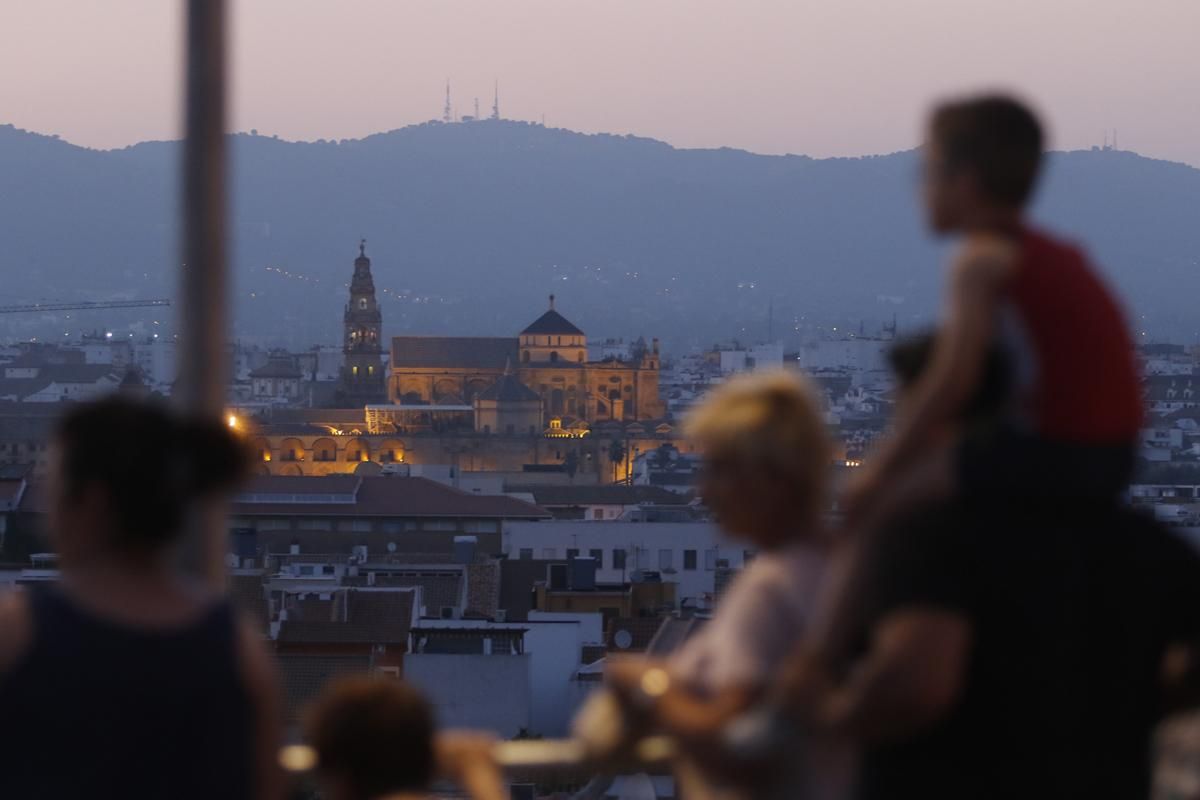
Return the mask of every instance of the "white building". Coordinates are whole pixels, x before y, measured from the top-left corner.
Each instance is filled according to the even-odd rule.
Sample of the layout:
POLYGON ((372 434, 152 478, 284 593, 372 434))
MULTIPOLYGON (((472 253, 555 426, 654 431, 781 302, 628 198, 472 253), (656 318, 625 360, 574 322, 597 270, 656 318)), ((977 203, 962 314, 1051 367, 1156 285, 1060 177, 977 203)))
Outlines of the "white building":
POLYGON ((176 367, 176 346, 173 340, 163 337, 152 337, 133 346, 133 358, 136 365, 140 370, 147 385, 162 387, 172 384, 177 376, 176 367))
POLYGON ((803 371, 810 372, 825 370, 845 370, 858 374, 887 370, 886 354, 892 343, 891 339, 868 337, 848 337, 843 339, 819 340, 805 343, 799 350, 797 366, 803 371))
POLYGON ((725 561, 730 568, 740 569, 753 554, 753 546, 726 537, 714 524, 706 522, 631 522, 546 521, 533 523, 507 522, 502 531, 502 551, 511 559, 561 559, 587 555, 597 560, 597 583, 625 583, 638 570, 660 572, 663 581, 678 583, 676 595, 680 604, 700 608, 709 608, 715 589, 715 579, 718 562, 725 561))
POLYGON ((533 611, 522 623, 467 619, 421 619, 413 627, 411 651, 404 659, 404 677, 426 692, 437 709, 438 725, 491 730, 507 738, 523 730, 539 736, 560 737, 568 735, 570 722, 588 694, 599 684, 593 680, 578 680, 585 645, 603 645, 602 615, 595 613, 546 613, 533 611))
POLYGON ((783 347, 780 342, 757 344, 747 348, 736 347, 727 349, 723 348, 718 348, 720 371, 724 374, 775 369, 780 369, 783 365, 783 347))

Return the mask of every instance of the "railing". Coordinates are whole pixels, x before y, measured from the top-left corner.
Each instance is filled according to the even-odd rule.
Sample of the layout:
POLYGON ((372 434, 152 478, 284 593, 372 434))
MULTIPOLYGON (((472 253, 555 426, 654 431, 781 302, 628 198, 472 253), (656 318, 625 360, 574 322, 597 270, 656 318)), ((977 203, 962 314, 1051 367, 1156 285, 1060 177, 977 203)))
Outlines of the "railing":
MULTIPOLYGON (((498 765, 506 769, 535 768, 558 768, 595 766, 584 743, 576 739, 559 739, 555 740, 518 740, 497 742, 493 754, 498 765)), ((620 766, 639 769, 669 763, 678 753, 674 740, 664 736, 651 736, 638 741, 631 750, 629 756, 620 766)), ((284 770, 293 774, 307 773, 317 766, 317 757, 314 749, 305 745, 292 745, 281 748, 278 761, 284 770)))

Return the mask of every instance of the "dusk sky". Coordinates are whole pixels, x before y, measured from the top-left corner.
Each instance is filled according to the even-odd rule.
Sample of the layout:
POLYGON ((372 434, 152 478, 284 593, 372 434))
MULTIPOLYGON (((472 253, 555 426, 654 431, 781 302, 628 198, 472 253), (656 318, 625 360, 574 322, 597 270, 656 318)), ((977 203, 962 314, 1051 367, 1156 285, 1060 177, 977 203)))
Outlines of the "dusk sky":
MULTIPOLYGON (((1105 130, 1118 129, 1121 148, 1200 166, 1200 2, 1194 0, 694 0, 233 0, 233 128, 297 139, 359 137, 441 116, 445 79, 450 78, 458 113, 471 114, 476 96, 484 113, 490 110, 493 80, 500 80, 502 115, 588 132, 636 133, 686 147, 731 146, 766 153, 794 152, 822 156, 892 152, 918 143, 921 113, 938 95, 983 87, 1010 88, 1035 101, 1051 123, 1053 147, 1070 150, 1100 143, 1105 130)), ((9 0, 0 11, 0 121, 103 149, 179 135, 182 0, 9 0)))

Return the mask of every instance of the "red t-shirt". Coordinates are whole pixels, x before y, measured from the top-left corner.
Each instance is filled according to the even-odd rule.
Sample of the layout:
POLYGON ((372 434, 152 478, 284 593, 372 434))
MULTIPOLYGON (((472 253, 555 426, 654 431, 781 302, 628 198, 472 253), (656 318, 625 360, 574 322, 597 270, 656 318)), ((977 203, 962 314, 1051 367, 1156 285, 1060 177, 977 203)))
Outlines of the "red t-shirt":
POLYGON ((1078 248, 1053 239, 1038 231, 1026 228, 1021 232, 1021 259, 1006 292, 1006 337, 1012 346, 1023 412, 1035 433, 1053 440, 1089 444, 1124 444, 1134 441, 1142 424, 1144 409, 1133 343, 1119 304, 1078 248))

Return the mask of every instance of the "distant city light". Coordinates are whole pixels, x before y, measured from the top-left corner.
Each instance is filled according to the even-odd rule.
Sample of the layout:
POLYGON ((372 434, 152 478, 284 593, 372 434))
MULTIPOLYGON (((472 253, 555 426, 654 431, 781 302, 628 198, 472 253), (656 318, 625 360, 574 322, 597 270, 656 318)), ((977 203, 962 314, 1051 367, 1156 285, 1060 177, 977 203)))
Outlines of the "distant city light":
POLYGON ((230 414, 227 419, 228 427, 232 429, 236 429, 238 425, 238 418, 234 415, 230 414))

